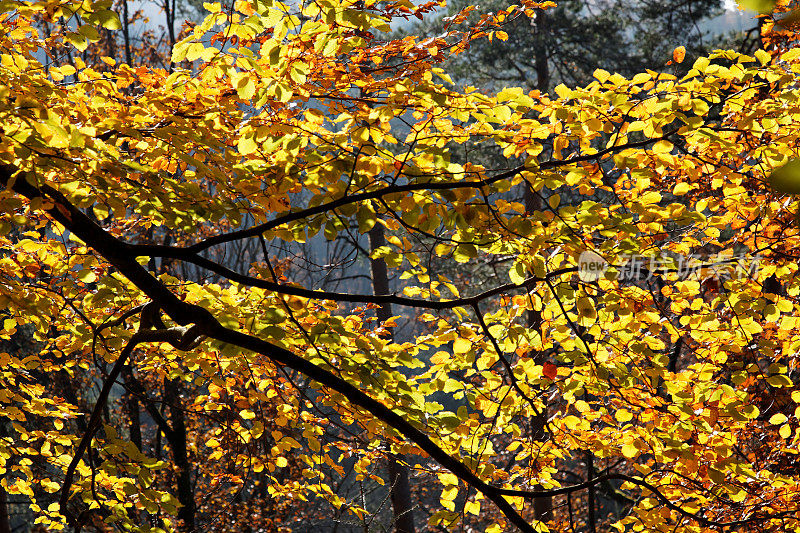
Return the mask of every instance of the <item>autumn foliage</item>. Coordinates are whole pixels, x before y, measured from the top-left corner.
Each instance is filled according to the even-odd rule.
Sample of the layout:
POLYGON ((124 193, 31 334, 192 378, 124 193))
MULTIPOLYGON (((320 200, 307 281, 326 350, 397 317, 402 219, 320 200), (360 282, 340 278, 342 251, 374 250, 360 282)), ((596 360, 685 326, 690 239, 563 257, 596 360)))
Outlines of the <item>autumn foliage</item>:
MULTIPOLYGON (((475 19, 472 7, 453 17, 446 32, 433 38, 390 37, 398 20, 428 16, 439 4, 365 0, 253 1, 206 5, 206 20, 186 27, 162 65, 144 59, 160 53, 150 40, 125 59, 114 39, 123 26, 109 1, 4 0, 0 7, 0 440, 0 513, 14 506, 51 529, 286 531, 308 524, 392 524, 386 462, 408 465, 416 529, 490 531, 799 531, 800 442, 798 358, 800 343, 797 200, 770 189, 769 174, 797 156, 800 139, 800 53, 788 22, 752 55, 723 50, 697 60, 683 78, 652 70, 628 78, 598 69, 588 87, 557 86, 551 95, 510 87, 493 94, 457 84, 442 66, 476 39, 505 39, 504 23, 551 7, 530 1, 475 19), (395 279, 389 292, 375 293, 362 282, 331 284, 329 277, 369 277, 369 260, 384 262, 395 279), (340 262, 316 261, 326 242, 350 250, 340 262), (607 269, 597 277, 580 271, 587 252, 607 269), (370 249, 366 238, 377 226, 386 243, 370 249), (503 157, 503 167, 490 166, 482 149, 503 157), (390 306, 395 317, 378 321, 375 310, 390 306), (534 501, 552 501, 552 513, 535 511, 534 501)), ((677 43, 672 59, 682 62, 686 51, 677 43)))

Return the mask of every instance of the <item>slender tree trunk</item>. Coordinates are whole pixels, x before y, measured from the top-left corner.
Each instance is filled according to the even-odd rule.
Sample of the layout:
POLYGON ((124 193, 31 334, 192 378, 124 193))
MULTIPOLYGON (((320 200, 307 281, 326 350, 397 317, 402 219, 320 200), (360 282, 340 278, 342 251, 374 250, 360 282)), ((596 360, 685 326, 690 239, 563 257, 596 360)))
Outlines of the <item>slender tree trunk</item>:
POLYGON ((187 437, 184 416, 181 406, 180 393, 182 386, 178 379, 175 380, 165 380, 164 400, 170 407, 170 420, 171 430, 166 435, 173 453, 174 462, 178 470, 178 476, 176 484, 178 500, 181 506, 176 517, 183 522, 183 530, 192 532, 195 528, 195 512, 196 508, 191 483, 191 470, 187 450, 187 437))
POLYGON ((550 75, 548 60, 546 32, 548 23, 545 11, 539 11, 536 16, 535 25, 535 29, 537 36, 534 53, 535 66, 537 77, 537 88, 543 93, 549 91, 550 75))
MULTIPOLYGON (((124 411, 128 418, 129 426, 129 434, 131 442, 135 445, 138 450, 142 451, 142 438, 139 400, 134 392, 134 380, 131 365, 126 365, 122 372, 122 376, 126 385, 126 392, 123 398, 124 411)), ((140 521, 140 512, 134 507, 128 509, 128 516, 135 521, 140 521)))
MULTIPOLYGON (((540 497, 534 499, 533 504, 535 518, 540 521, 547 522, 553 518, 552 509, 552 497, 540 497)), ((531 421, 532 431, 532 436, 536 441, 543 442, 546 437, 547 405, 545 404, 538 416, 534 416, 531 421)), ((541 199, 526 185, 524 195, 526 212, 531 213, 541 210, 541 199)), ((541 329, 541 317, 539 313, 535 311, 528 311, 527 316, 527 324, 529 328, 541 329)), ((541 365, 545 362, 544 355, 538 351, 532 354, 536 364, 541 365)), ((542 486, 535 489, 543 490, 542 486)))
MULTIPOLYGON (((415 529, 413 517, 413 502, 411 496, 408 468, 402 462, 402 456, 395 457, 390 455, 388 459, 388 470, 390 481, 390 496, 393 508, 395 523, 395 532, 400 533, 414 533, 415 529)), ((389 284, 387 267, 384 259, 370 259, 373 289, 374 294, 389 294, 389 284)), ((384 229, 379 222, 369 231, 370 253, 385 244, 384 229)), ((384 304, 377 309, 377 317, 382 322, 387 320, 392 316, 391 304, 384 304)))
MULTIPOLYGON (((0 533, 11 533, 7 494, 0 483, 0 533)), ((4 422, 0 421, 0 437, 5 438, 9 435, 4 422)), ((0 475, 0 482, 5 478, 5 474, 0 475)))
MULTIPOLYGON (((588 490, 588 528, 589 533, 596 533, 595 502, 595 489, 594 485, 590 483, 588 490)), ((594 459, 593 455, 591 451, 586 451, 587 481, 591 482, 594 478, 594 467, 593 463, 594 459)))
MULTIPOLYGON (((11 533, 10 521, 9 516, 7 498, 7 493, 0 484, 0 533, 11 533)), ((0 476, 0 480, 2 480, 4 476, 0 476)))
POLYGON ((174 24, 175 21, 174 4, 171 4, 170 0, 164 0, 163 6, 165 11, 166 25, 170 48, 174 47, 176 39, 174 24))
MULTIPOLYGON (((141 424, 139 402, 133 391, 127 391, 125 397, 125 406, 129 422, 129 432, 131 441, 141 452, 142 446, 141 424)), ((123 372, 124 381, 130 386, 133 381, 132 369, 129 365, 123 372)))
POLYGON ((170 0, 164 0, 163 7, 165 11, 165 15, 167 28, 167 34, 169 41, 169 48, 166 54, 170 57, 168 65, 168 71, 172 73, 174 66, 171 59, 171 53, 176 41, 176 38, 174 26, 175 19, 174 6, 174 2, 171 6, 170 0))
POLYGON ((124 20, 122 22, 125 56, 125 60, 128 65, 132 67, 133 66, 131 49, 130 42, 129 26, 130 22, 129 13, 128 0, 122 0, 122 8, 124 20))
MULTIPOLYGON (((547 14, 543 11, 539 11, 535 23, 537 36, 534 54, 537 79, 537 87, 543 94, 549 90, 550 80, 550 73, 548 59, 546 34, 547 30, 547 14)), ((535 518, 540 521, 547 522, 553 518, 553 506, 551 497, 534 498, 533 505, 535 518)), ((539 416, 535 416, 532 420, 532 436, 536 441, 543 442, 546 437, 546 426, 548 406, 545 404, 539 416)), ((525 209, 530 214, 542 209, 541 199, 526 183, 524 194, 525 209)), ((527 314, 527 327, 540 329, 541 323, 540 313, 530 310, 527 314)), ((543 354, 538 352, 533 354, 533 358, 536 364, 541 365, 545 362, 543 354)), ((535 487, 540 490, 544 487, 535 487)))

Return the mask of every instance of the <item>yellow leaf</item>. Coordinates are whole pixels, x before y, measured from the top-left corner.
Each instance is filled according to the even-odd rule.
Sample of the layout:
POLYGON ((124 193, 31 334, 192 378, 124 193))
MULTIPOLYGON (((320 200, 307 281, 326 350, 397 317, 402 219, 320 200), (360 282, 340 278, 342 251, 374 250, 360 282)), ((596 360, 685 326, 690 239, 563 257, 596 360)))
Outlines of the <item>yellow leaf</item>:
POLYGON ((621 423, 625 423, 633 419, 633 414, 625 409, 620 409, 615 412, 615 419, 621 423))
POLYGON ((602 83, 609 79, 610 75, 610 73, 603 69, 599 69, 599 68, 594 71, 593 75, 596 79, 602 83))
POLYGON ((440 483, 444 485, 458 485, 458 479, 456 475, 449 472, 438 473, 438 478, 440 483))
POLYGON ((739 503, 745 500, 747 496, 747 490, 736 487, 737 491, 730 494, 730 499, 735 502, 739 503))
POLYGON ((674 63, 679 64, 683 62, 685 58, 686 53, 686 49, 683 45, 678 47, 673 50, 673 59, 674 63))
POLYGON ((631 444, 626 444, 622 446, 622 453, 626 458, 631 459, 637 456, 639 452, 637 448, 631 444))
POLYGON ((458 354, 461 353, 465 353, 469 351, 472 345, 467 339, 459 338, 454 341, 453 348, 454 353, 458 354))
POLYGON ((190 44, 185 55, 185 59, 189 61, 194 61, 202 57, 205 47, 202 43, 195 42, 190 44))
POLYGON ((691 188, 690 183, 682 182, 675 185, 672 192, 676 196, 680 196, 686 194, 691 188))
POLYGON ((439 351, 431 357, 431 363, 436 365, 443 364, 451 360, 452 356, 448 352, 444 351, 439 351))
POLYGON ((469 501, 465 503, 464 508, 465 512, 478 516, 479 514, 481 505, 479 501, 469 501))
POLYGON ((242 0, 238 0, 235 5, 237 10, 238 10, 245 15, 249 16, 255 13, 255 10, 253 6, 250 2, 242 0))
POLYGON ((769 423, 773 425, 777 425, 784 424, 788 419, 788 417, 784 414, 780 413, 776 413, 769 419, 769 423))
POLYGON ((559 84, 554 90, 559 97, 559 98, 566 99, 571 98, 572 92, 567 86, 563 84, 559 84))
POLYGON ((577 411, 581 413, 584 413, 590 410, 590 407, 588 403, 583 400, 577 400, 574 405, 577 411))
POLYGON ((239 139, 237 147, 240 154, 245 155, 255 152, 257 148, 257 144, 252 136, 244 136, 239 139))
POLYGON ((447 501, 451 501, 455 499, 458 493, 458 486, 451 486, 444 489, 441 495, 441 500, 447 501))
POLYGON ((671 152, 674 147, 672 143, 666 140, 660 140, 654 144, 653 148, 653 152, 658 153, 667 153, 671 152))

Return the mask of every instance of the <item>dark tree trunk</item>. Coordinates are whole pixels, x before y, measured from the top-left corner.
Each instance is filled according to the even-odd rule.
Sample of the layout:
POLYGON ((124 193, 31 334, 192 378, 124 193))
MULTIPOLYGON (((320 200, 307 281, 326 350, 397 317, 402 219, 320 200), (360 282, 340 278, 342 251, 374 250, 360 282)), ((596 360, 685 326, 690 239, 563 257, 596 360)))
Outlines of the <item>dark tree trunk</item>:
MULTIPOLYGON (((129 432, 131 441, 141 452, 142 448, 142 443, 141 426, 139 402, 135 394, 129 390, 125 396, 125 407, 129 422, 129 432)), ((128 366, 122 373, 126 383, 130 386, 133 381, 132 369, 128 366)))
MULTIPOLYGON (((595 486, 591 483, 588 488, 588 529, 589 533, 596 533, 595 502, 595 486)), ((594 464, 593 466, 594 459, 593 454, 589 451, 586 452, 587 481, 591 482, 594 478, 594 464)))
MULTIPOLYGON (((535 518, 540 521, 547 522, 553 518, 552 497, 540 497, 534 499, 533 504, 535 518)), ((538 416, 534 416, 531 421, 532 432, 532 436, 536 441, 543 442, 546 437, 547 405, 545 404, 538 416)), ((530 187, 526 185, 524 194, 525 204, 525 208, 528 214, 541 210, 542 206, 540 197, 535 194, 530 187)), ((527 316, 527 324, 529 328, 540 329, 541 325, 541 317, 539 313, 535 311, 528 311, 527 316)), ((531 354, 536 364, 543 365, 545 361, 544 353, 536 352, 531 354)), ((543 487, 537 486, 534 490, 544 490, 543 487)))
POLYGON ((550 74, 548 60, 546 31, 547 33, 547 14, 543 11, 539 11, 536 16, 535 29, 537 35, 536 44, 534 52, 535 66, 537 77, 537 87, 543 94, 549 90, 550 74))
MULTIPOLYGON (((547 14, 543 11, 538 11, 535 23, 535 30, 537 34, 536 44, 534 52, 535 66, 537 78, 537 87, 542 94, 549 90, 550 74, 548 59, 546 34, 547 30, 547 14)), ((547 522, 553 518, 552 497, 540 497, 533 500, 534 516, 538 521, 547 522)), ((532 436, 536 441, 543 442, 546 437, 547 405, 545 404, 540 414, 531 420, 532 436)), ((526 183, 524 192, 525 210, 530 214, 542 209, 541 199, 526 183)), ((538 312, 529 311, 527 315, 527 324, 529 328, 540 328, 541 318, 538 312)), ((544 355, 540 353, 532 353, 535 363, 541 366, 544 362, 544 355)), ((542 491, 543 487, 538 486, 534 488, 542 491)))
POLYGON ((123 16, 124 20, 122 22, 125 56, 125 61, 129 66, 133 66, 132 56, 130 42, 129 26, 130 22, 128 2, 127 0, 122 0, 123 16))
MULTIPOLYGON (((400 533, 414 533, 415 529, 413 517, 413 503, 411 494, 408 469, 403 462, 403 457, 388 456, 388 470, 391 490, 390 497, 392 502, 395 524, 395 532, 400 533)), ((387 266, 383 259, 370 259, 373 289, 374 294, 389 294, 389 283, 387 266)), ((370 253, 385 244, 384 229, 379 221, 369 232, 370 253)), ((377 309, 377 316, 380 322, 388 320, 392 314, 391 305, 385 303, 377 309)))
POLYGON ((183 531, 193 531, 195 527, 195 505, 194 496, 191 484, 191 470, 187 450, 187 438, 185 422, 180 398, 181 382, 177 380, 165 380, 164 400, 170 409, 170 420, 171 430, 166 435, 173 453, 173 458, 178 472, 177 483, 177 497, 181 506, 176 517, 183 522, 183 531))
MULTIPOLYGON (((0 533, 11 533, 10 520, 9 515, 7 494, 0 483, 0 533)), ((0 422, 0 437, 5 438, 8 436, 4 422, 0 422)), ((0 482, 6 476, 4 475, 0 475, 0 482)))
MULTIPOLYGON (((0 533, 11 533, 11 530, 9 517, 7 499, 7 494, 0 484, 0 533)), ((5 476, 0 476, 0 481, 1 479, 5 476)))

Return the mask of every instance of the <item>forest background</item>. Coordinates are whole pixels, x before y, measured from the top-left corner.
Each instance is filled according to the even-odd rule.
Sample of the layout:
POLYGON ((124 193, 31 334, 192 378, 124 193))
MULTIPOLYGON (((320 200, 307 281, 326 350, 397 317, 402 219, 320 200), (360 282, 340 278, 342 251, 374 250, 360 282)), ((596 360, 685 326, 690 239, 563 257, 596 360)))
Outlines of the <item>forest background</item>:
POLYGON ((516 6, 390 2, 237 2, 231 5, 163 3, 161 29, 126 2, 2 2, 2 125, 2 328, 0 533, 39 528, 216 531, 592 531, 797 530, 797 336, 794 201, 767 185, 772 169, 784 168, 780 190, 794 193, 797 126, 793 5, 749 2, 760 14, 744 33, 707 33, 723 6, 717 0, 570 2, 516 6), (611 266, 604 278, 579 276, 580 256, 588 250, 611 266), (634 256, 660 267, 628 280, 618 273, 634 256), (679 261, 690 256, 701 266, 688 273, 679 261), (759 269, 735 269, 740 257, 759 269))

